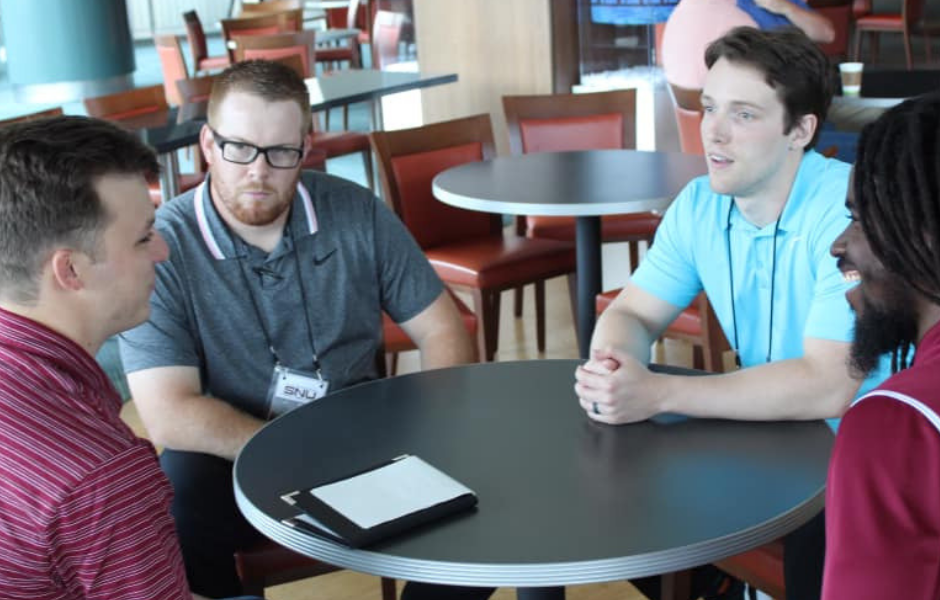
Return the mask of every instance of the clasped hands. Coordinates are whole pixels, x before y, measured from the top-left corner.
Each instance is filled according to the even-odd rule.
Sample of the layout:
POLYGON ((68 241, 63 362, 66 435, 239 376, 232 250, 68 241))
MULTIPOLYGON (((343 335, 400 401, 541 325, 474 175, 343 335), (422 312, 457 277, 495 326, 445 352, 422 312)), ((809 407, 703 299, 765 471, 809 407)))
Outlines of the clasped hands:
POLYGON ((611 424, 623 424, 645 420, 661 412, 663 388, 656 381, 659 377, 628 353, 618 349, 604 348, 592 350, 590 359, 575 370, 575 390, 581 406, 591 420, 611 424))

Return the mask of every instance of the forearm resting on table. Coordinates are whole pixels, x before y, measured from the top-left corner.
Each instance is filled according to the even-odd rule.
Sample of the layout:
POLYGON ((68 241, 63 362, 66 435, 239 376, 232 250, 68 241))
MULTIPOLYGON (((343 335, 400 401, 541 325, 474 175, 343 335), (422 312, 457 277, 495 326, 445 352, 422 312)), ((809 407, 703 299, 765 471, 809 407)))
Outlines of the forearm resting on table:
POLYGON ((698 417, 709 417, 745 420, 809 420, 841 417, 861 383, 850 378, 844 361, 819 363, 805 357, 778 361, 725 374, 701 377, 662 376, 662 385, 666 387, 661 412, 678 413, 698 417))
POLYGON ((238 409, 224 401, 199 393, 198 373, 194 367, 161 367, 128 374, 128 383, 140 416, 153 444, 176 450, 206 453, 232 460, 251 436, 263 426, 264 422, 238 409))

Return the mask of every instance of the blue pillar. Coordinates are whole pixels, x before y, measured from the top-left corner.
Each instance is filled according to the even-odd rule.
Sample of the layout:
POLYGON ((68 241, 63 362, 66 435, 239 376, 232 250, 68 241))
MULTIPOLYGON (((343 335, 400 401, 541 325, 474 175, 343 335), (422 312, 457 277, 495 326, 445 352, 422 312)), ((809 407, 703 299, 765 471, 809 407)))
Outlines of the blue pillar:
POLYGON ((6 46, 9 77, 18 101, 44 103, 67 102, 109 93, 132 87, 135 62, 125 0, 0 0, 0 17, 6 46))

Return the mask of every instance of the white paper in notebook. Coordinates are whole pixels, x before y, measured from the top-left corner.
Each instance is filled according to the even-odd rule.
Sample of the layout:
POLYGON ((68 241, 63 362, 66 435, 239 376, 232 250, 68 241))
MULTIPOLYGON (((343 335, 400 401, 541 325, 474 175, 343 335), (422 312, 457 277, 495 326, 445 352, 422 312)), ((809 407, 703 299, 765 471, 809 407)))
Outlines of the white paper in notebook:
POLYGON ((406 456, 381 467, 344 480, 311 489, 310 493, 340 513, 361 528, 366 529, 450 500, 464 494, 472 494, 471 490, 416 456, 406 456))

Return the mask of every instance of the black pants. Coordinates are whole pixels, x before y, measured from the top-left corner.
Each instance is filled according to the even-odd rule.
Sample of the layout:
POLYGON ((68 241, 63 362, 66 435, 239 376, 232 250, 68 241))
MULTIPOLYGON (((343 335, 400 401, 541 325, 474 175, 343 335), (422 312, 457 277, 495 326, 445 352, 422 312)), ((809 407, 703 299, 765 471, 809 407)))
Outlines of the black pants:
MULTIPOLYGON (((242 588, 235 569, 234 554, 237 550, 253 547, 265 538, 244 519, 235 502, 232 477, 232 462, 207 454, 177 451, 165 449, 160 457, 161 465, 173 486, 174 498, 171 511, 175 521, 190 589, 195 593, 212 598, 236 596, 242 594, 242 588)), ((454 599, 459 600, 486 600, 495 590, 488 588, 465 588, 415 583, 407 583, 402 593, 402 600, 454 599)))
MULTIPOLYGON (((784 578, 787 600, 819 600, 821 595, 825 550, 825 516, 824 511, 784 538, 784 578)), ((718 569, 710 564, 693 569, 692 582, 692 597, 696 598, 708 592, 718 569)), ((630 581, 650 600, 660 600, 660 577, 647 577, 630 581)))

